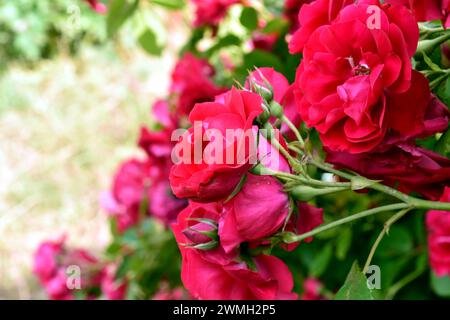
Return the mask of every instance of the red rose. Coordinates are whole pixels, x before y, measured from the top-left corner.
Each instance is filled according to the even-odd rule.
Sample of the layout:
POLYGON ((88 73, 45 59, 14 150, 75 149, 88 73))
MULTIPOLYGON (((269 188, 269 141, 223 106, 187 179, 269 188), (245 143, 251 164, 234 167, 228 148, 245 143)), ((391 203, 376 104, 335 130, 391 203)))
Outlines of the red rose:
POLYGON ((393 4, 401 4, 405 5, 412 10, 418 22, 423 22, 437 20, 442 20, 443 24, 446 28, 450 27, 450 0, 386 0, 386 3, 393 4))
POLYGON ((154 216, 167 224, 173 222, 180 210, 186 206, 186 201, 178 199, 173 196, 168 182, 168 178, 170 159, 163 158, 164 161, 158 161, 131 159, 122 164, 115 175, 111 192, 103 193, 100 200, 102 207, 116 219, 119 232, 122 232, 138 223, 142 215, 150 215, 154 216), (144 200, 148 200, 148 205, 146 205, 144 200))
POLYGON ((140 215, 141 205, 146 195, 148 188, 150 187, 155 176, 155 172, 152 172, 152 164, 148 161, 143 161, 135 159, 130 159, 122 164, 115 175, 111 193, 103 193, 101 200, 102 207, 116 219, 119 232, 122 232, 133 226, 139 221, 140 215))
POLYGON ((213 101, 216 95, 223 93, 225 89, 217 87, 212 80, 214 73, 214 69, 207 61, 196 57, 190 53, 186 53, 177 63, 172 73, 172 81, 170 91, 175 99, 176 110, 175 112, 178 117, 182 115, 188 115, 191 110, 196 103, 213 101))
POLYGON ((215 201, 226 198, 235 188, 244 174, 251 166, 252 147, 255 142, 252 131, 253 121, 262 111, 262 100, 260 96, 251 92, 241 91, 234 88, 231 91, 217 98, 215 102, 196 104, 189 117, 190 122, 194 124, 181 138, 180 142, 175 146, 174 153, 180 157, 170 171, 170 181, 173 192, 178 198, 190 198, 196 201, 205 202, 215 201), (218 144, 211 141, 203 141, 204 132, 215 132, 220 134, 222 149, 216 151, 215 155, 205 152, 218 144), (244 134, 239 134, 227 137, 227 130, 239 130, 244 134), (177 151, 193 150, 190 155, 184 154, 178 155, 177 151), (201 146, 200 155, 196 149, 197 145, 201 146), (195 126, 200 123, 201 128, 195 126))
POLYGON ((431 151, 416 147, 412 141, 416 138, 425 138, 447 129, 450 115, 447 107, 435 97, 432 97, 425 114, 422 130, 411 136, 403 136, 399 134, 391 134, 375 152, 356 154, 326 150, 328 152, 327 161, 340 167, 353 170, 366 177, 376 180, 382 180, 386 184, 408 193, 413 191, 418 192, 430 199, 438 199, 442 193, 445 186, 450 178, 450 161, 444 157, 431 151))
POLYGON ((195 7, 195 17, 194 26, 198 27, 203 26, 217 26, 219 23, 225 16, 229 7, 234 4, 239 2, 241 0, 192 0, 195 7))
POLYGON ((59 300, 74 299, 73 290, 88 290, 99 286, 102 276, 101 270, 98 266, 98 260, 86 251, 81 249, 69 249, 64 246, 65 236, 61 236, 59 240, 53 241, 47 241, 40 244, 34 255, 33 273, 39 278, 41 284, 44 288, 50 299, 59 300), (69 287, 72 283, 68 277, 68 269, 71 265, 80 268, 80 287, 69 287))
POLYGON ((101 283, 101 290, 105 297, 109 300, 121 300, 125 299, 126 292, 127 288, 127 284, 125 281, 116 279, 116 271, 117 267, 113 265, 108 265, 103 269, 103 273, 101 283))
POLYGON ((158 130, 149 130, 142 126, 138 142, 139 147, 143 149, 151 159, 166 162, 170 161, 170 155, 174 144, 171 140, 172 133, 178 126, 177 120, 174 114, 170 111, 168 102, 164 100, 158 100, 153 104, 152 113, 158 123, 162 128, 158 130))
POLYGON ((230 252, 244 242, 256 241, 274 234, 284 223, 289 211, 289 203, 288 196, 283 191, 283 185, 274 178, 270 176, 260 176, 248 174, 246 181, 239 193, 230 201, 225 204, 224 211, 219 224, 219 235, 222 246, 226 252, 230 252))
POLYGON ((294 86, 299 111, 306 124, 317 129, 324 145, 334 151, 344 151, 355 154, 372 151, 380 145, 389 135, 397 133, 405 137, 412 136, 423 130, 424 115, 431 98, 427 80, 418 72, 412 70, 410 59, 414 53, 418 42, 418 28, 413 15, 403 6, 380 6, 380 28, 370 29, 367 23, 369 4, 353 4, 345 7, 332 22, 317 29, 309 38, 303 51, 304 58, 298 69, 294 86))
POLYGON ((323 286, 321 282, 318 280, 314 278, 306 278, 303 284, 304 291, 301 296, 301 300, 326 300, 326 298, 321 295, 320 292, 323 286))
POLYGON ((299 12, 303 5, 306 4, 313 2, 313 0, 286 0, 284 4, 284 15, 288 20, 290 23, 290 28, 293 32, 299 28, 299 22, 298 20, 299 12))
POLYGON ((328 162, 336 164, 338 168, 345 168, 353 170, 370 179, 382 179, 383 183, 397 188, 400 191, 408 193, 413 191, 418 192, 430 199, 438 199, 443 189, 450 182, 450 160, 436 153, 408 144, 398 144, 385 151, 380 153, 364 154, 350 154, 346 152, 329 152, 327 159, 328 162))
POLYGON ((62 237, 56 241, 47 241, 40 244, 34 255, 34 259, 33 270, 34 274, 38 277, 41 282, 45 282, 49 280, 53 277, 56 272, 57 268, 57 256, 61 254, 63 249, 64 237, 62 237))
POLYGON ((192 218, 207 218, 214 221, 218 221, 222 209, 214 204, 196 204, 192 203, 178 215, 178 223, 171 225, 182 255, 182 271, 181 275, 183 283, 186 288, 194 298, 201 299, 239 300, 244 299, 296 299, 296 294, 292 293, 293 285, 292 275, 286 265, 276 257, 263 255, 252 258, 255 269, 250 269, 246 263, 239 261, 236 253, 226 253, 220 245, 212 250, 198 250, 188 245, 192 242, 185 236, 184 232, 190 226, 197 224, 192 218))
POLYGON ((293 35, 289 43, 289 49, 290 53, 298 53, 302 52, 305 45, 313 32, 321 26, 329 24, 335 20, 341 10, 346 6, 354 3, 354 0, 317 0, 312 2, 309 4, 304 4, 300 9, 298 16, 298 30, 293 35))
MULTIPOLYGON (((432 210, 427 213, 426 222, 428 233, 428 241, 430 265, 434 272, 439 276, 450 276, 450 211, 440 211, 432 210)), ((446 187, 440 201, 443 202, 450 202, 450 187, 446 187)))

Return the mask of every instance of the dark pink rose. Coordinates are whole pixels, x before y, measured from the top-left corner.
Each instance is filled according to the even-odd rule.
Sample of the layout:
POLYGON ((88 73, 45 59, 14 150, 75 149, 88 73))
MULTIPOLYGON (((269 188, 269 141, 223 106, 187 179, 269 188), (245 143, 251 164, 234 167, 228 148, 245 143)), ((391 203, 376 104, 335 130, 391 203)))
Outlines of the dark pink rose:
POLYGON ((50 299, 61 300, 74 299, 74 294, 75 290, 82 290, 87 294, 90 289, 99 287, 102 277, 102 272, 98 260, 85 250, 81 249, 73 249, 65 247, 65 236, 61 236, 59 240, 53 241, 48 241, 41 243, 34 255, 33 270, 50 299), (80 272, 80 279, 69 278, 69 275, 73 275, 74 270, 68 268, 78 267, 80 272), (75 284, 73 280, 79 281, 79 287, 75 287, 75 284))
POLYGON ((49 298, 53 300, 70 300, 74 299, 73 294, 67 285, 67 276, 64 269, 58 269, 55 275, 44 284, 46 292, 49 298))
POLYGON ((436 200, 442 194, 443 188, 450 182, 450 160, 440 155, 425 149, 420 148, 410 144, 399 144, 393 146, 386 151, 380 153, 364 154, 351 154, 344 152, 328 152, 327 161, 334 164, 339 168, 345 168, 353 170, 370 179, 380 179, 385 184, 395 187, 400 191, 408 193, 413 191, 418 192, 430 199, 436 200))
POLYGON ((205 60, 196 57, 190 53, 186 53, 177 63, 172 73, 172 81, 170 91, 174 98, 176 107, 175 112, 178 118, 184 115, 188 115, 196 103, 213 101, 216 95, 223 93, 226 89, 217 87, 214 83, 212 79, 215 73, 213 67, 205 60))
POLYGON ((321 295, 320 292, 321 291, 323 286, 321 282, 318 280, 314 278, 308 278, 304 280, 303 286, 304 290, 301 296, 301 300, 326 300, 326 298, 321 295))
POLYGON ((283 13, 290 23, 290 30, 293 31, 297 30, 299 27, 299 14, 300 10, 304 4, 308 4, 314 1, 312 0, 285 0, 284 7, 284 11, 283 13))
MULTIPOLYGON (((102 207, 112 215, 116 219, 119 232, 122 232, 130 227, 134 226, 140 219, 140 210, 143 209, 142 204, 144 199, 155 178, 159 173, 158 168, 154 167, 150 161, 143 161, 136 159, 130 159, 122 164, 119 168, 114 178, 111 193, 106 193, 102 195, 101 201, 102 207)), ((144 208, 143 216, 147 214, 145 207, 144 208)))
POLYGON ((254 49, 259 49, 267 51, 272 51, 274 46, 278 39, 278 34, 274 33, 268 34, 258 31, 256 31, 252 33, 251 46, 254 49))
POLYGON ((34 274, 38 277, 41 282, 47 281, 54 276, 57 270, 58 264, 57 257, 62 253, 65 236, 59 238, 59 240, 53 241, 47 241, 40 244, 34 255, 34 259, 33 270, 34 274))
MULTIPOLYGON (((427 213, 426 219, 426 223, 428 231, 428 241, 430 265, 437 276, 450 276, 450 211, 442 211, 432 210, 427 213)), ((441 202, 450 202, 450 187, 446 187, 440 199, 441 202)))
POLYGON ((213 204, 191 204, 178 215, 178 223, 171 225, 182 255, 182 271, 181 276, 184 285, 193 297, 197 299, 239 300, 244 299, 296 299, 296 294, 292 293, 293 285, 292 275, 286 265, 276 257, 264 255, 259 255, 252 258, 255 268, 254 270, 250 269, 246 263, 239 261, 236 252, 226 253, 220 245, 210 250, 199 250, 187 245, 192 242, 185 236, 184 231, 191 225, 196 223, 192 218, 206 218, 218 221, 221 209, 213 204), (203 210, 198 208, 203 206, 203 210))
POLYGON ((176 288, 172 289, 167 287, 163 287, 158 290, 158 291, 152 298, 152 300, 189 300, 190 298, 189 294, 188 294, 184 288, 176 288))
POLYGON ((258 94, 234 89, 217 98, 216 102, 196 104, 189 117, 190 122, 194 124, 181 138, 176 147, 183 154, 179 155, 178 163, 173 166, 170 173, 170 181, 173 192, 178 198, 189 198, 198 202, 209 202, 224 199, 233 191, 246 171, 252 166, 251 162, 252 150, 256 140, 252 131, 254 119, 262 112, 262 99, 258 94), (218 145, 217 140, 214 144, 213 137, 204 142, 203 134, 213 130, 221 134, 216 139, 222 139, 222 149, 213 154, 205 150, 215 150, 218 145), (232 129, 239 130, 244 134, 229 136, 227 140, 227 131, 232 129), (195 154, 195 145, 200 145, 203 154, 195 154), (183 150, 192 150, 190 156, 183 153, 183 150), (196 127, 196 123, 202 127, 196 127))
POLYGON ((288 215, 289 209, 289 202, 287 194, 283 192, 283 185, 277 180, 270 176, 259 176, 251 174, 247 174, 247 179, 239 193, 231 200, 224 205, 224 212, 220 220, 219 227, 219 234, 222 246, 226 252, 231 252, 243 242, 247 242, 256 241, 272 235, 283 225, 288 215))
POLYGON ((124 300, 126 295, 127 285, 126 281, 122 280, 116 280, 116 266, 112 265, 107 265, 103 270, 103 275, 101 281, 101 290, 105 297, 109 300, 124 300))
POLYGON ((394 4, 396 5, 401 4, 405 5, 412 10, 418 22, 423 22, 437 20, 442 20, 443 24, 446 28, 450 27, 450 0, 386 0, 385 2, 390 4, 394 4))
POLYGON ((93 10, 97 12, 97 13, 104 14, 107 12, 107 8, 105 4, 104 4, 98 0, 85 0, 93 10))
POLYGON ((418 27, 412 14, 403 6, 380 6, 380 28, 369 28, 367 21, 369 4, 358 3, 345 6, 331 24, 322 26, 312 33, 307 42, 303 51, 304 57, 298 69, 294 88, 299 112, 307 125, 317 129, 324 145, 332 151, 345 151, 354 154, 373 151, 392 134, 398 134, 406 138, 423 130, 423 123, 426 110, 431 98, 428 82, 420 73, 412 70, 410 59, 414 53, 418 42, 418 27))
POLYGON ((170 111, 168 102, 164 100, 158 100, 153 104, 152 113, 159 126, 162 126, 157 130, 150 130, 142 126, 138 142, 139 147, 143 149, 152 160, 167 162, 170 162, 170 155, 174 144, 171 140, 172 131, 178 128, 178 122, 174 113, 170 111))
POLYGON ((211 26, 216 27, 225 16, 229 7, 234 4, 240 2, 240 0, 191 0, 194 5, 195 9, 195 17, 194 26, 198 27, 205 26, 211 26))
POLYGON ((177 216, 182 209, 186 207, 187 203, 186 199, 179 199, 174 196, 172 192, 168 178, 168 175, 164 178, 157 181, 153 184, 151 189, 148 193, 149 204, 149 208, 151 215, 157 218, 162 221, 167 225, 175 221, 177 216))

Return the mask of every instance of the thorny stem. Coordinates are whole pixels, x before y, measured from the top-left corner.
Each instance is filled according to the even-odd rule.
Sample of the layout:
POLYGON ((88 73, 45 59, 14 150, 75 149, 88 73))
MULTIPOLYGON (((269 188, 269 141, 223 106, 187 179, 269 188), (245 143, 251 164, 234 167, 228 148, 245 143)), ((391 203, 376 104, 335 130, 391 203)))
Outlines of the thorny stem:
POLYGON ((403 210, 402 210, 393 216, 388 220, 385 223, 383 228, 379 235, 375 241, 371 249, 368 257, 364 266, 363 271, 364 274, 367 273, 369 267, 372 260, 377 249, 379 244, 383 238, 385 234, 388 234, 391 226, 405 215, 411 210, 411 208, 407 208, 403 210))
MULTIPOLYGON (((302 176, 288 173, 273 171, 267 168, 266 172, 275 176, 280 179, 317 187, 330 188, 339 187, 351 189, 353 179, 366 179, 355 174, 335 169, 332 165, 316 160, 309 154, 302 150, 294 149, 304 158, 300 161, 289 153, 274 136, 274 131, 271 124, 267 123, 263 126, 268 132, 266 137, 274 147, 278 149, 281 154, 286 157, 296 172, 301 172, 302 176), (304 168, 305 160, 307 164, 312 165, 322 170, 338 176, 351 182, 326 182, 310 178, 304 170, 297 170, 304 168)), ((299 235, 284 232, 280 234, 284 243, 294 243, 308 238, 322 232, 347 223, 372 215, 382 212, 402 210, 388 220, 385 227, 377 239, 369 255, 367 265, 371 260, 380 241, 391 225, 412 209, 437 210, 450 211, 450 203, 424 200, 409 196, 404 193, 375 181, 367 180, 369 183, 364 188, 375 190, 393 197, 401 201, 401 203, 393 204, 367 210, 361 212, 319 227, 306 233, 299 235)), ((282 120, 293 130, 301 147, 300 149, 304 149, 304 141, 296 127, 284 115, 282 120)))
POLYGON ((284 242, 289 243, 293 243, 301 241, 322 232, 350 222, 379 213, 384 212, 404 209, 408 208, 408 205, 404 203, 400 203, 396 204, 393 204, 371 209, 367 210, 361 212, 344 218, 327 224, 319 227, 313 230, 300 235, 296 235, 291 233, 286 233, 282 235, 284 242))

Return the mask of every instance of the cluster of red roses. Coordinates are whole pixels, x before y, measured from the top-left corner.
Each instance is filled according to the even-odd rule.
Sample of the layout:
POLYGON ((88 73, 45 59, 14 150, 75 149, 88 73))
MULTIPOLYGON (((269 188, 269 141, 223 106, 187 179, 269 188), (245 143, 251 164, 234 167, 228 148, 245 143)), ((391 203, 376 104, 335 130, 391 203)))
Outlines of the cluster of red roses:
POLYGON ((55 241, 48 241, 41 243, 35 254, 34 260, 33 271, 40 281, 46 292, 51 299, 65 300, 74 299, 74 295, 78 290, 83 289, 87 299, 94 299, 98 297, 102 291, 105 298, 115 300, 124 298, 126 287, 127 284, 115 281, 115 267, 111 265, 106 265, 102 264, 88 252, 82 249, 68 249, 65 245, 65 236, 55 241))
MULTIPOLYGON (((317 129, 327 155, 327 162, 359 173, 367 178, 378 179, 406 193, 415 191, 432 200, 450 201, 450 159, 417 146, 415 140, 442 132, 448 127, 449 115, 448 108, 431 93, 428 80, 412 68, 411 59, 416 52, 419 39, 418 21, 441 19, 448 27, 449 1, 410 1, 346 0, 293 1, 287 0, 284 14, 291 22, 289 49, 292 54, 302 53, 303 57, 292 84, 281 74, 270 68, 260 68, 250 74, 243 89, 217 87, 213 81, 214 71, 207 61, 185 53, 174 69, 169 97, 154 104, 152 111, 158 125, 157 131, 142 128, 138 144, 145 152, 145 159, 129 159, 118 169, 111 191, 102 196, 102 205, 116 220, 120 233, 138 223, 144 217, 153 216, 171 227, 182 255, 182 281, 192 297, 202 299, 295 299, 292 274, 284 262, 270 253, 278 232, 286 230, 301 235, 323 223, 322 210, 304 202, 293 201, 280 181, 270 174, 275 171, 289 173, 294 171, 286 155, 293 154, 286 146, 295 136, 286 123, 275 125, 284 116, 297 127, 302 121, 309 127, 317 129), (211 142, 195 135, 191 125, 199 121, 203 130, 214 129, 224 134, 227 129, 254 131, 258 162, 265 170, 256 170, 247 152, 239 163, 235 151, 250 141, 236 135, 232 140, 223 139, 223 155, 232 150, 235 157, 225 163, 182 163, 171 164, 171 152, 174 145, 170 138, 174 129, 189 127, 177 144, 191 150, 198 142, 204 150, 211 142), (377 12, 377 24, 368 24, 369 12, 377 12), (269 130, 269 135, 262 135, 257 131, 262 128, 269 130)), ((430 211, 427 218, 431 266, 438 275, 450 275, 450 216, 449 212, 430 211)), ((229 7, 240 0, 194 1, 196 8, 195 26, 217 26, 229 7)), ((320 283, 312 278, 306 282, 305 298, 320 298, 320 283)), ((42 250, 52 257, 61 252, 60 244, 45 244, 42 250)), ((51 283, 58 274, 57 262, 52 276, 37 270, 44 284, 51 283)), ((292 250, 297 244, 282 245, 285 250, 292 250)), ((65 297, 65 293, 53 297, 65 297)))

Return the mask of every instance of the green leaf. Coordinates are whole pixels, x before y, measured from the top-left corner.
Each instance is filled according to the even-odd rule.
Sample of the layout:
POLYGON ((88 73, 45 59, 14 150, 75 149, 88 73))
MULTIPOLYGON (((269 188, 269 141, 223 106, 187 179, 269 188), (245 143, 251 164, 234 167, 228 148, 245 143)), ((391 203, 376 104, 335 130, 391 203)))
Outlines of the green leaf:
POLYGON ((331 260, 333 251, 332 249, 332 245, 328 244, 320 251, 315 255, 314 259, 310 265, 310 272, 311 276, 318 278, 319 277, 325 272, 331 260))
POLYGON ((450 77, 446 77, 448 78, 440 84, 436 91, 437 94, 441 100, 447 107, 450 106, 450 77))
POLYGON ((277 56, 271 53, 261 50, 257 49, 244 56, 244 66, 245 74, 247 74, 247 70, 251 70, 255 67, 271 67, 278 71, 282 73, 284 70, 283 64, 277 56))
POLYGON ((447 156, 450 152, 450 127, 440 138, 436 144, 435 147, 435 151, 445 156, 447 156))
POLYGON ((383 258, 391 258, 397 256, 401 256, 405 255, 409 253, 413 250, 413 239, 409 229, 401 225, 395 225, 390 228, 388 235, 387 233, 380 243, 376 252, 376 257, 383 258))
POLYGON ((151 3, 153 3, 171 10, 178 10, 184 8, 185 4, 185 1, 183 0, 151 0, 151 3))
POLYGON ((108 7, 107 26, 107 32, 109 37, 114 36, 124 23, 136 10, 138 6, 140 0, 112 0, 108 7))
POLYGON ((433 291, 439 296, 441 297, 445 297, 449 298, 450 296, 450 277, 448 276, 439 277, 433 272, 432 271, 431 278, 431 283, 433 291))
POLYGON ((437 71, 439 72, 443 70, 436 64, 424 53, 423 54, 424 60, 425 62, 432 71, 437 71))
POLYGON ((351 245, 352 237, 352 232, 350 228, 342 228, 342 229, 336 241, 337 241, 336 246, 336 257, 340 260, 344 260, 346 257, 351 245))
POLYGON ((374 300, 371 290, 367 287, 367 280, 365 276, 361 271, 359 266, 357 262, 355 261, 350 271, 344 284, 335 296, 335 300, 374 300))
POLYGON ((143 32, 142 32, 138 39, 138 41, 142 48, 148 53, 152 55, 159 55, 162 53, 163 47, 158 44, 158 41, 157 36, 153 30, 149 28, 148 28, 143 32))
POLYGON ((269 21, 267 24, 264 28, 263 31, 263 33, 269 34, 274 33, 280 33, 278 34, 284 33, 287 29, 289 24, 288 23, 286 20, 280 18, 269 21))
POLYGON ((258 24, 258 16, 257 12, 254 8, 250 7, 245 7, 242 11, 240 18, 240 20, 241 24, 249 30, 253 30, 257 28, 258 24))

